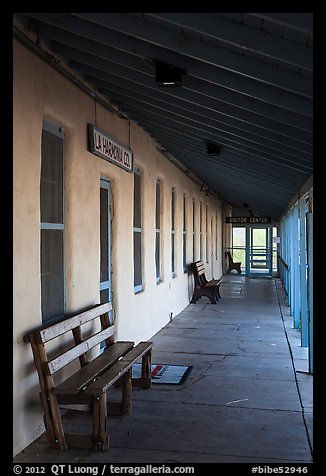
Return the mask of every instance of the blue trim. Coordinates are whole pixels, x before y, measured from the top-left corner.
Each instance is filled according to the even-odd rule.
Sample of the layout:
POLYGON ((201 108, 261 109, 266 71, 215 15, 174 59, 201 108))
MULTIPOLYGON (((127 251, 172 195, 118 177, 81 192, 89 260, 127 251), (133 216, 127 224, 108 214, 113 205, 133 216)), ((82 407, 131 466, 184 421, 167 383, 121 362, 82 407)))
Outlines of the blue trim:
POLYGON ((300 279, 301 301, 301 344, 304 348, 308 346, 308 329, 307 288, 307 282, 306 277, 307 271, 306 242, 306 216, 305 218, 306 208, 305 197, 302 197, 299 202, 300 224, 300 279))
POLYGON ((110 182, 108 180, 104 179, 100 179, 100 184, 101 188, 103 188, 109 190, 110 190, 110 182))
POLYGON ((64 224, 54 223, 47 223, 41 222, 40 227, 43 230, 64 230, 64 224))
POLYGON ((141 292, 142 290, 143 292, 143 285, 137 285, 139 286, 134 286, 134 293, 137 294, 141 292))
POLYGON ((64 139, 64 129, 61 127, 55 125, 46 120, 43 120, 42 130, 46 130, 45 131, 57 136, 60 138, 64 139))
POLYGON ((309 202, 308 225, 308 267, 309 265, 308 274, 308 332, 309 344, 309 372, 312 373, 313 371, 313 216, 312 207, 313 193, 310 189, 309 196, 309 202))
POLYGON ((245 275, 249 277, 255 277, 253 276, 261 277, 272 276, 272 247, 273 225, 262 226, 256 225, 252 225, 250 226, 246 226, 246 254, 245 275), (265 246, 261 247, 254 246, 253 231, 256 229, 261 229, 265 230, 265 246), (255 267, 251 265, 254 263, 266 263, 266 265, 263 269, 259 271, 255 271, 255 267), (254 257, 260 257, 263 259, 254 259, 254 257))
POLYGON ((280 275, 287 297, 293 319, 294 328, 301 330, 301 343, 302 347, 308 347, 309 363, 309 372, 312 373, 313 365, 313 293, 313 219, 312 210, 309 209, 309 199, 312 198, 312 189, 309 193, 301 197, 282 219, 280 223, 280 234, 281 240, 279 250, 281 259, 288 265, 287 270, 281 260, 279 261, 280 271, 280 275))
MULTIPOLYGON (((108 299, 110 303, 112 300, 112 292, 111 269, 111 209, 110 190, 111 192, 110 181, 107 179, 100 179, 100 188, 107 190, 107 202, 108 210, 107 208, 108 230, 107 242, 108 250, 108 280, 100 282, 100 291, 108 290, 108 299)), ((113 313, 111 310, 109 313, 110 322, 113 323, 113 313)))
POLYGON ((105 282, 101 282, 100 285, 100 291, 102 291, 108 289, 109 289, 110 285, 110 281, 103 281, 105 282))

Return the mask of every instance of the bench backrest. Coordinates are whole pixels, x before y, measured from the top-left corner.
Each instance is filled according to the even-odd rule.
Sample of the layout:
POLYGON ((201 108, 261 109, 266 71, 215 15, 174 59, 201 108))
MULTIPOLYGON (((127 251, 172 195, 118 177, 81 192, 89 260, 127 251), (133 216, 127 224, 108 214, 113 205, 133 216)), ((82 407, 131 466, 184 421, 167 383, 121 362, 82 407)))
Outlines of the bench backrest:
POLYGON ((206 284, 207 282, 207 280, 205 274, 205 267, 203 262, 202 261, 198 261, 193 263, 194 276, 195 282, 195 286, 202 286, 206 284))
POLYGON ((105 340, 107 346, 111 345, 116 329, 114 325, 111 325, 108 313, 112 310, 111 302, 102 304, 85 311, 67 318, 64 320, 49 326, 41 328, 27 334, 24 338, 25 342, 30 342, 32 347, 35 364, 40 377, 40 381, 43 380, 47 388, 53 387, 52 375, 79 357, 81 367, 85 365, 89 362, 88 351, 105 340), (69 349, 57 350, 57 356, 49 358, 46 344, 51 343, 57 338, 72 331, 72 345, 69 349), (95 322, 96 318, 100 320, 101 331, 93 332, 86 339, 84 336, 82 326, 89 323, 95 322))
POLYGON ((202 261, 198 261, 194 263, 193 262, 194 268, 194 272, 199 276, 203 274, 205 274, 205 267, 203 262, 202 261))
POLYGON ((235 264, 234 263, 233 258, 231 254, 232 253, 228 251, 227 250, 226 255, 229 261, 229 265, 235 264))

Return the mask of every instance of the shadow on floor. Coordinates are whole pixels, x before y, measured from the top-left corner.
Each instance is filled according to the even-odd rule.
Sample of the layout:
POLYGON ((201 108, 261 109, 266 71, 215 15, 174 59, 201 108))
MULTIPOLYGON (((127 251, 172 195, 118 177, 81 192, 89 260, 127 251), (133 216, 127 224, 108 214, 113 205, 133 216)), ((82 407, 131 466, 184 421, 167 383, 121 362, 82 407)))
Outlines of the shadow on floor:
MULTIPOLYGON (((153 463, 310 463, 312 436, 312 376, 303 372, 307 356, 300 347, 288 313, 281 284, 278 279, 249 279, 243 276, 230 274, 223 277, 221 288, 222 299, 214 306, 205 297, 195 304, 191 304, 153 337, 153 362, 188 365, 194 366, 183 385, 153 385, 150 390, 133 389, 133 412, 129 417, 112 417, 108 420, 110 440, 109 450, 102 452, 80 449, 61 452, 50 448, 44 435, 14 458, 14 462, 41 463, 153 463), (288 341, 290 341, 295 358, 293 367, 288 341)), ((65 417, 65 424, 80 431, 92 424, 88 413, 68 412, 65 417)))

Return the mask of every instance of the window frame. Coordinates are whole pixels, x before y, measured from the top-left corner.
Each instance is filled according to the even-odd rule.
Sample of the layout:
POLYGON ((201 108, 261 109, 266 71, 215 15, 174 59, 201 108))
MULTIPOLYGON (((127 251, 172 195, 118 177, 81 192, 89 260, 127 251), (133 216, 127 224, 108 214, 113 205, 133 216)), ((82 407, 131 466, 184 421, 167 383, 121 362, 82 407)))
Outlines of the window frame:
POLYGON ((202 227, 202 206, 202 202, 200 202, 199 219, 199 239, 200 241, 199 246, 199 250, 200 260, 203 261, 203 244, 202 227))
POLYGON ((143 265, 142 260, 143 256, 142 243, 142 188, 142 174, 140 169, 134 166, 134 182, 133 205, 133 248, 134 252, 133 259, 134 283, 134 294, 138 294, 144 290, 143 279, 143 265), (140 277, 141 284, 135 285, 135 278, 136 280, 135 271, 135 236, 136 232, 140 234, 140 277), (136 227, 135 224, 135 178, 136 174, 139 178, 139 203, 140 223, 140 227, 136 227))
POLYGON ((206 207, 205 224, 205 246, 206 262, 208 265, 209 261, 209 243, 208 226, 208 206, 206 203, 205 209, 206 207))
POLYGON ((183 272, 186 273, 187 271, 187 238, 186 219, 186 195, 184 192, 183 197, 183 211, 182 230, 182 244, 183 250, 182 254, 183 258, 183 272))
POLYGON ((195 262, 195 200, 193 197, 192 204, 192 245, 193 249, 192 252, 193 258, 193 262, 195 262))
POLYGON ((176 215, 175 211, 176 197, 176 191, 175 187, 172 187, 171 194, 171 274, 172 278, 176 278, 176 261, 175 256, 176 252, 175 241, 175 221, 176 215))
POLYGON ((41 150, 40 188, 40 267, 41 304, 41 314, 42 324, 49 325, 64 320, 66 311, 66 284, 65 261, 65 199, 64 188, 65 180, 64 169, 65 165, 64 146, 64 129, 44 119, 42 125, 41 150), (44 301, 42 298, 42 263, 44 258, 42 251, 42 230, 51 231, 62 231, 62 254, 61 258, 62 274, 61 281, 62 292, 61 301, 63 312, 58 315, 45 319, 43 307, 44 301), (60 177, 61 185, 61 222, 42 221, 42 167, 44 159, 42 154, 43 132, 46 132, 60 139, 61 143, 61 173, 60 177))
POLYGON ((161 240, 162 235, 161 230, 161 224, 162 220, 161 217, 162 203, 162 199, 161 180, 157 178, 155 189, 155 260, 156 280, 156 284, 160 284, 162 281, 162 272, 161 265, 162 267, 162 262, 161 249, 162 251, 161 240), (157 246, 158 248, 158 255, 157 252, 157 246), (157 195, 159 192, 159 198, 157 195))

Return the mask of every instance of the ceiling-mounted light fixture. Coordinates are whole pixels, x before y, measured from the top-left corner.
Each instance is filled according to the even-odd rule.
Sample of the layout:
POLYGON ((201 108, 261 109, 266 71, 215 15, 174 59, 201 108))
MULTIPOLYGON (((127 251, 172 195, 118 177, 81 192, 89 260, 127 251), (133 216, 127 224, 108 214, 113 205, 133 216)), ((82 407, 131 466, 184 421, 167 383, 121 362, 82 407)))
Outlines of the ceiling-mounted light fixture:
POLYGON ((178 87, 182 85, 181 70, 176 67, 159 61, 155 61, 155 79, 157 86, 162 87, 178 87))
POLYGON ((223 147, 222 145, 210 142, 207 142, 207 154, 210 155, 220 155, 221 151, 222 151, 223 147))

